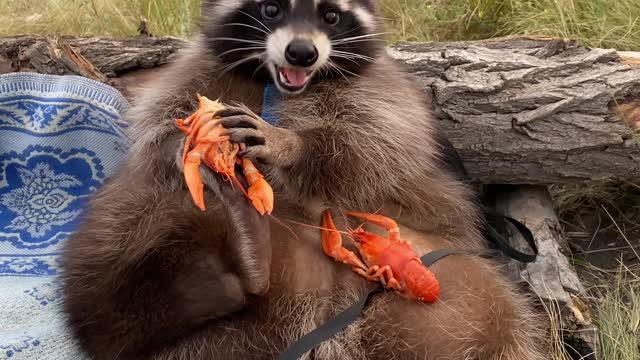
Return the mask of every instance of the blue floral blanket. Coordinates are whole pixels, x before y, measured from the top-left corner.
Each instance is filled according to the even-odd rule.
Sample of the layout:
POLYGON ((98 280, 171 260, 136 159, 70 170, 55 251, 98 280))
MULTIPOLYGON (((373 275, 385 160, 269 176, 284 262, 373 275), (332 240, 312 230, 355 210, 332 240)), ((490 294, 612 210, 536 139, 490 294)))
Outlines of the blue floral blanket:
POLYGON ((56 277, 59 267, 60 246, 78 224, 88 199, 117 168, 125 156, 128 144, 124 130, 128 125, 121 119, 129 104, 114 88, 88 79, 74 76, 52 76, 27 73, 0 75, 0 359, 83 359, 65 327, 65 320, 61 312, 60 291, 56 277))

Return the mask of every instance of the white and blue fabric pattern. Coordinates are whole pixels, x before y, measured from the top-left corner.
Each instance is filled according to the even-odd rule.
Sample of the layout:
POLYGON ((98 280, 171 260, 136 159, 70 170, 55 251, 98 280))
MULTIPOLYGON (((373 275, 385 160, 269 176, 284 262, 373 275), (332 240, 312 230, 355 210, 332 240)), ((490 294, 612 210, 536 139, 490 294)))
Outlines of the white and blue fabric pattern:
POLYGON ((110 177, 122 162, 129 146, 125 131, 127 125, 122 119, 128 104, 118 91, 104 84, 78 76, 55 76, 30 73, 15 73, 0 76, 0 359, 83 359, 72 341, 60 309, 61 292, 56 276, 59 269, 60 244, 72 233, 80 221, 89 197, 110 177))

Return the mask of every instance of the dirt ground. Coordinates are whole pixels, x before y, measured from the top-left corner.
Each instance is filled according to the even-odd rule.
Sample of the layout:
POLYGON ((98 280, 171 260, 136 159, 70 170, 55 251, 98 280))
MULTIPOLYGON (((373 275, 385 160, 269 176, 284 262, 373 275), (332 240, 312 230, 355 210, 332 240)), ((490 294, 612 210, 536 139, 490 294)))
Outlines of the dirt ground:
POLYGON ((619 267, 621 262, 631 268, 640 268, 640 225, 633 225, 629 222, 613 222, 604 211, 591 214, 585 214, 566 217, 562 220, 566 236, 578 274, 587 282, 593 280, 592 269, 583 265, 587 264, 613 274, 619 267))

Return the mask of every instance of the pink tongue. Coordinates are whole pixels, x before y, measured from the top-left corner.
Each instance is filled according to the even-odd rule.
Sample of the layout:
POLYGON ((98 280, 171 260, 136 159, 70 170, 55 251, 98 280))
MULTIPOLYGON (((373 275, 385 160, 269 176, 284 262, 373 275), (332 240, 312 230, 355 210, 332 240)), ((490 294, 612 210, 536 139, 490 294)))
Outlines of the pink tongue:
POLYGON ((303 70, 296 70, 287 68, 283 68, 283 71, 286 77, 290 84, 295 86, 298 87, 303 86, 305 82, 306 72, 303 70))

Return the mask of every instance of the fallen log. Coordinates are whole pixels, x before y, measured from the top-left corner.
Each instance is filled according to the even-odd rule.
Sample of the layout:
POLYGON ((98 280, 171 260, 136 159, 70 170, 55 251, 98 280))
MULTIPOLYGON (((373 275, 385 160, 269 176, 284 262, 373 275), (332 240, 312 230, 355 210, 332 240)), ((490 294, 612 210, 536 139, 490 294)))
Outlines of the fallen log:
MULTIPOLYGON (((409 70, 417 75, 431 99, 434 112, 438 115, 442 129, 462 156, 471 176, 483 183, 540 184, 580 182, 605 177, 628 180, 640 180, 640 138, 634 129, 640 127, 640 58, 637 53, 618 53, 614 50, 584 48, 569 40, 529 37, 515 37, 472 42, 438 43, 404 43, 389 48, 390 55, 405 64, 409 70)), ((66 37, 53 39, 28 36, 0 38, 0 73, 11 71, 33 71, 56 74, 77 74, 108 82, 128 96, 133 96, 138 85, 172 59, 184 44, 181 39, 141 37, 122 40, 66 37)))
MULTIPOLYGON (((581 182, 605 176, 630 180, 640 179, 640 141, 634 134, 634 127, 640 127, 640 55, 636 53, 618 53, 613 50, 583 48, 572 41, 546 38, 516 37, 473 42, 400 44, 389 48, 389 54, 407 66, 420 80, 444 131, 463 158, 470 175, 485 184, 539 184, 581 182)), ((128 96, 135 96, 138 86, 173 59, 185 43, 180 39, 144 37, 121 40, 94 38, 47 38, 24 36, 0 38, 0 74, 13 71, 32 71, 54 74, 76 74, 109 83, 128 96)), ((558 320, 567 341, 586 359, 597 357, 585 355, 598 350, 597 332, 591 321, 589 307, 583 297, 584 289, 563 252, 567 248, 545 186, 496 186, 496 206, 502 213, 520 220, 534 232, 541 255, 535 263, 524 266, 514 263, 510 273, 525 281, 546 305, 558 310, 558 320)), ((512 241, 518 248, 522 240, 513 234, 512 241)))
MULTIPOLYGON (((498 213, 514 218, 527 226, 533 234, 539 253, 535 262, 527 264, 511 261, 507 273, 513 276, 515 281, 524 281, 529 289, 540 298, 550 318, 551 338, 563 340, 566 345, 566 350, 571 358, 588 359, 600 359, 598 329, 592 321, 591 305, 588 294, 568 259, 570 254, 569 247, 563 235, 562 228, 555 213, 551 196, 546 186, 523 186, 495 185, 488 188, 488 197, 493 200, 498 213)), ((507 231, 510 235, 510 244, 520 252, 530 253, 530 248, 518 231, 507 231)), ((506 225, 506 230, 516 230, 506 225)))

